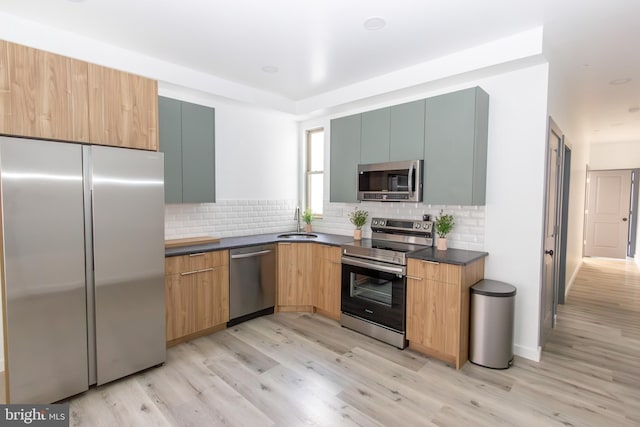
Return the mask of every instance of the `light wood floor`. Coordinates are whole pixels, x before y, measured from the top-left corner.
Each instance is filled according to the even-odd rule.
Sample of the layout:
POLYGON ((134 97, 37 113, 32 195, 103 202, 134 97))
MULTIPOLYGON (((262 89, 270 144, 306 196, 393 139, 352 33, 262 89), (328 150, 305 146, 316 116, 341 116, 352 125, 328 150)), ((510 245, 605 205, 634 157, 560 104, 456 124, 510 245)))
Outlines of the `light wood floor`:
POLYGON ((87 426, 182 426, 258 426, 349 425, 372 426, 636 426, 640 424, 640 272, 637 265, 624 266, 619 263, 588 261, 580 272, 566 304, 560 309, 558 326, 552 333, 539 364, 517 357, 513 367, 505 371, 490 370, 467 363, 460 371, 409 350, 401 351, 343 328, 333 321, 314 315, 285 313, 263 317, 170 349, 166 365, 90 391, 71 400, 71 424, 87 426))

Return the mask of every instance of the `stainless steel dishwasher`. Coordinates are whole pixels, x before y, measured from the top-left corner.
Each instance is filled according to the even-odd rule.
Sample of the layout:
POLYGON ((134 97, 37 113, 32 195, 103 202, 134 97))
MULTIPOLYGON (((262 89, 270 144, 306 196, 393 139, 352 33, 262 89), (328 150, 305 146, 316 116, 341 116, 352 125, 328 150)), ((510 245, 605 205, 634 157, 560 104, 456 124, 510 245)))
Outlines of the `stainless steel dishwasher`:
POLYGON ((276 270, 275 244, 268 244, 234 249, 230 250, 230 287, 229 291, 230 317, 229 326, 246 320, 266 314, 273 313, 275 302, 276 270))

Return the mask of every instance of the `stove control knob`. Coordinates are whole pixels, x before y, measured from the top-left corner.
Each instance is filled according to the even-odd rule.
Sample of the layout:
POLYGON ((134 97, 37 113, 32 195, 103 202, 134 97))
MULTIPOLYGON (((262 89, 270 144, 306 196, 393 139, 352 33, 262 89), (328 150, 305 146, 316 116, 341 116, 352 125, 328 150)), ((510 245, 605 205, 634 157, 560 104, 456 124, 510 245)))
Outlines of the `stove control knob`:
POLYGON ((380 226, 385 226, 385 222, 384 220, 380 220, 379 223, 380 226))
POLYGON ((417 223, 416 222, 415 227, 416 229, 420 229, 421 228, 421 224, 417 223))
POLYGON ((378 220, 373 219, 375 220, 373 220, 373 225, 377 225, 378 224, 378 220))

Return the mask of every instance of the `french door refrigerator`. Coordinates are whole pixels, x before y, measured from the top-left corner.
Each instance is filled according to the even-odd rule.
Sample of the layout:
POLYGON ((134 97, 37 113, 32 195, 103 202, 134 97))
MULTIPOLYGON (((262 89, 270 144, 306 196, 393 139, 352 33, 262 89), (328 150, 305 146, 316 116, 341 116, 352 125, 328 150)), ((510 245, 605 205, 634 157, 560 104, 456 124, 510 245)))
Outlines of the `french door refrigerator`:
POLYGON ((127 149, 4 137, 0 137, 0 199, 2 215, 2 275, 6 331, 5 365, 7 374, 7 395, 9 403, 50 403, 84 391, 92 384, 100 385, 165 361, 164 240, 164 203, 163 154, 127 149))

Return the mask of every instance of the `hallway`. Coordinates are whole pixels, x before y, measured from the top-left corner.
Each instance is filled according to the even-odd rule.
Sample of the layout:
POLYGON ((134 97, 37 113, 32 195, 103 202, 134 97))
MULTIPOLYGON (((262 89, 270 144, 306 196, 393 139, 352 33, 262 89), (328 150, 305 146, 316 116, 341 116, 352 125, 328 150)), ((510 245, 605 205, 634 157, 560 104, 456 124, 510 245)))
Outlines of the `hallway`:
MULTIPOLYGON (((640 263, 592 258, 586 258, 565 303, 559 306, 557 327, 552 332, 542 354, 542 364, 559 365, 565 381, 580 389, 587 389, 590 401, 608 409, 614 409, 633 424, 640 425, 640 263)), ((548 367, 553 371, 558 371, 557 367, 548 367)))

